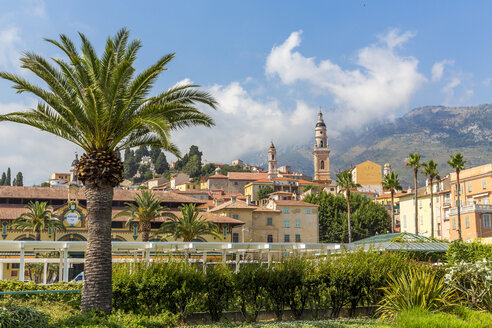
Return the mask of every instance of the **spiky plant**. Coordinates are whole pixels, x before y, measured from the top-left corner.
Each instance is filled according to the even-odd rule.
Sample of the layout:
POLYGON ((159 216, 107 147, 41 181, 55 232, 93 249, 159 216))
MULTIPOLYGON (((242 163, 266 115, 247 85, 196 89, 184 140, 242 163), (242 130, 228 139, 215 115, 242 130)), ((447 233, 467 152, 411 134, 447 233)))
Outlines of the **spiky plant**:
POLYGON ((34 53, 28 51, 21 59, 21 67, 31 72, 43 81, 43 87, 33 84, 24 78, 10 73, 1 72, 0 77, 12 81, 18 93, 28 92, 40 99, 34 109, 0 115, 0 121, 9 121, 32 126, 70 141, 83 149, 85 153, 77 166, 77 177, 84 184, 87 201, 88 239, 84 265, 85 278, 81 306, 84 311, 92 310, 110 312, 112 307, 111 216, 113 189, 122 179, 123 167, 117 153, 128 148, 142 146, 158 146, 179 156, 179 151, 171 141, 171 132, 181 128, 197 125, 212 126, 214 121, 195 107, 199 102, 215 109, 217 103, 212 96, 198 89, 196 85, 179 85, 154 95, 149 95, 153 85, 175 54, 164 55, 154 64, 139 74, 135 74, 134 63, 141 45, 139 40, 129 41, 129 31, 123 28, 113 37, 108 37, 103 54, 99 58, 93 46, 83 34, 79 34, 81 41, 80 52, 67 36, 61 34, 59 40, 46 39, 67 56, 68 60, 53 58, 53 63, 34 53))
POLYGON ((141 193, 136 195, 134 199, 134 203, 125 203, 127 208, 123 211, 115 215, 113 218, 124 217, 129 217, 126 223, 127 227, 137 220, 139 222, 142 233, 142 241, 146 242, 149 241, 149 236, 151 229, 151 222, 152 222, 161 217, 176 218, 174 214, 169 212, 165 212, 165 208, 161 204, 162 200, 156 197, 154 192, 151 190, 142 190, 141 193))
POLYGON ((418 175, 419 169, 422 165, 422 163, 420 163, 421 158, 421 154, 417 153, 413 153, 409 154, 409 159, 406 164, 407 167, 411 167, 413 171, 414 175, 414 207, 415 215, 414 219, 415 227, 415 234, 417 234, 417 236, 419 232, 418 225, 418 207, 417 203, 418 199, 418 175))
POLYGON ((450 159, 447 163, 455 170, 457 179, 457 186, 456 190, 457 196, 457 209, 458 227, 458 231, 459 239, 462 240, 461 214, 461 207, 460 196, 461 192, 460 183, 460 178, 459 176, 461 171, 465 169, 465 165, 467 162, 467 160, 464 160, 462 153, 458 153, 453 156, 454 155, 450 155, 450 159))
POLYGON ((423 163, 423 169, 421 173, 425 175, 429 178, 430 191, 431 197, 430 201, 431 205, 431 237, 434 237, 434 218, 433 197, 433 185, 434 181, 438 181, 441 180, 439 173, 437 169, 438 164, 432 160, 427 161, 429 162, 423 163))
POLYGON ((30 201, 26 207, 27 211, 14 220, 11 228, 25 230, 30 230, 35 233, 35 240, 40 241, 42 232, 50 228, 56 231, 65 231, 66 229, 62 221, 52 211, 52 207, 47 205, 47 202, 31 202, 30 201))
POLYGON ((396 191, 401 191, 402 189, 399 179, 398 174, 393 171, 391 171, 391 172, 384 176, 382 184, 383 188, 390 191, 391 195, 391 205, 392 227, 392 233, 396 232, 395 231, 394 204, 394 196, 396 191))
POLYGON ((350 201, 350 197, 351 189, 356 189, 362 185, 353 182, 352 178, 352 174, 349 170, 345 170, 340 172, 336 175, 337 180, 336 181, 337 186, 339 187, 340 191, 344 192, 347 200, 347 210, 348 232, 348 240, 350 244, 352 242, 351 227, 351 222, 350 201))
POLYGON ((181 210, 181 217, 171 218, 163 223, 160 228, 156 233, 174 237, 174 239, 181 239, 186 242, 190 242, 200 237, 208 235, 219 238, 222 238, 218 232, 218 227, 204 218, 199 210, 195 208, 195 204, 186 204, 178 208, 181 210))

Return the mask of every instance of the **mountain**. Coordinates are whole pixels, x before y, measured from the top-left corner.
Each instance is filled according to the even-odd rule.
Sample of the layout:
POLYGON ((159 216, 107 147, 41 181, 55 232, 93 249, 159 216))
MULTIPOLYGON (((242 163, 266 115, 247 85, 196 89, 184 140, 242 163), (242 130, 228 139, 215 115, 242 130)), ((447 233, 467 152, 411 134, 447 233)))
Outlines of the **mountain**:
MULTIPOLYGON (((492 104, 468 107, 427 106, 414 109, 403 116, 394 120, 369 125, 356 132, 351 131, 329 140, 332 179, 336 172, 367 160, 373 161, 383 166, 387 161, 400 176, 404 188, 413 185, 413 173, 405 165, 409 153, 416 152, 421 153, 423 162, 432 159, 438 162, 441 176, 447 175, 451 170, 447 163, 450 154, 461 152, 468 161, 466 167, 477 166, 492 162, 492 104)), ((277 156, 279 165, 289 165, 295 170, 313 175, 312 145, 314 141, 308 144, 293 148, 277 148, 277 156)), ((245 162, 266 167, 266 152, 243 155, 245 162)), ((420 184, 424 184, 425 178, 419 175, 420 184)))

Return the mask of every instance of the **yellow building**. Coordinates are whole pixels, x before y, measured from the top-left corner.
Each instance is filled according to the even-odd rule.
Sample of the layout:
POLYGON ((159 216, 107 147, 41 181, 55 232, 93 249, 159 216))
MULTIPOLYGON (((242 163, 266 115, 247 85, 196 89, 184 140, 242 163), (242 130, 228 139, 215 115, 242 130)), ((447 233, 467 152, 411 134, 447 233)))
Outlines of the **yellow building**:
MULTIPOLYGON (((467 169, 460 172, 460 196, 461 228, 463 240, 472 240, 478 238, 485 238, 492 237, 492 164, 488 164, 477 167, 467 169)), ((450 174, 451 194, 451 208, 449 209, 450 225, 450 240, 454 240, 458 238, 458 220, 457 209, 458 205, 457 194, 457 177, 455 172, 450 174)))
MULTIPOLYGON (((418 229, 418 234, 428 237, 431 237, 431 225, 430 194, 427 187, 418 188, 418 223, 417 221, 418 229)), ((399 196, 400 218, 401 232, 405 232, 416 233, 415 220, 414 192, 410 192, 405 195, 399 196)), ((434 219, 434 231, 437 231, 437 220, 434 219)))
MULTIPOLYGON (((400 197, 408 195, 405 193, 401 192, 399 193, 395 193, 393 198, 395 219, 395 232, 400 232, 401 223, 400 212, 400 197)), ((391 194, 388 192, 376 197, 375 200, 376 203, 381 205, 387 209, 391 217, 391 194)))
POLYGON ((244 194, 246 197, 249 196, 251 200, 251 201, 256 202, 258 201, 257 195, 259 191, 267 186, 271 186, 273 190, 273 184, 272 180, 268 179, 261 179, 249 183, 245 185, 244 190, 244 194))
POLYGON ((189 191, 200 190, 200 185, 189 182, 185 182, 175 186, 175 190, 184 191, 189 191))
POLYGON ((70 173, 52 173, 51 178, 53 180, 61 180, 67 182, 67 183, 70 182, 70 173))

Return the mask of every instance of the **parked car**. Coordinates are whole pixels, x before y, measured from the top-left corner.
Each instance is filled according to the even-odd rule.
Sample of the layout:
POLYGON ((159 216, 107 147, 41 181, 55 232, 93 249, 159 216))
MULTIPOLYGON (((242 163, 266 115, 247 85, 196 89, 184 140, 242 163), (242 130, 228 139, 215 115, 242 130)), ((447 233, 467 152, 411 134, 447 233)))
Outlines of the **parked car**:
POLYGON ((81 272, 72 280, 69 282, 83 282, 84 280, 84 273, 83 271, 81 272))

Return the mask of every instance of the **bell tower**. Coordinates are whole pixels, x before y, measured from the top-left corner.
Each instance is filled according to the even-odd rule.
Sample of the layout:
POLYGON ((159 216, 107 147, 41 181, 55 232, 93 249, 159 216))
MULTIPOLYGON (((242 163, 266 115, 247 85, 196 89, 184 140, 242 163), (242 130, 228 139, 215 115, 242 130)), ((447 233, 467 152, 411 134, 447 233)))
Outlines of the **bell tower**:
POLYGON ((330 172, 329 152, 330 154, 326 133, 326 126, 324 122, 323 117, 321 110, 320 110, 315 128, 315 142, 313 154, 314 160, 314 182, 324 184, 331 184, 330 172))
POLYGON ((268 179, 272 179, 277 177, 277 167, 276 150, 274 145, 273 142, 272 142, 268 152, 268 179))

